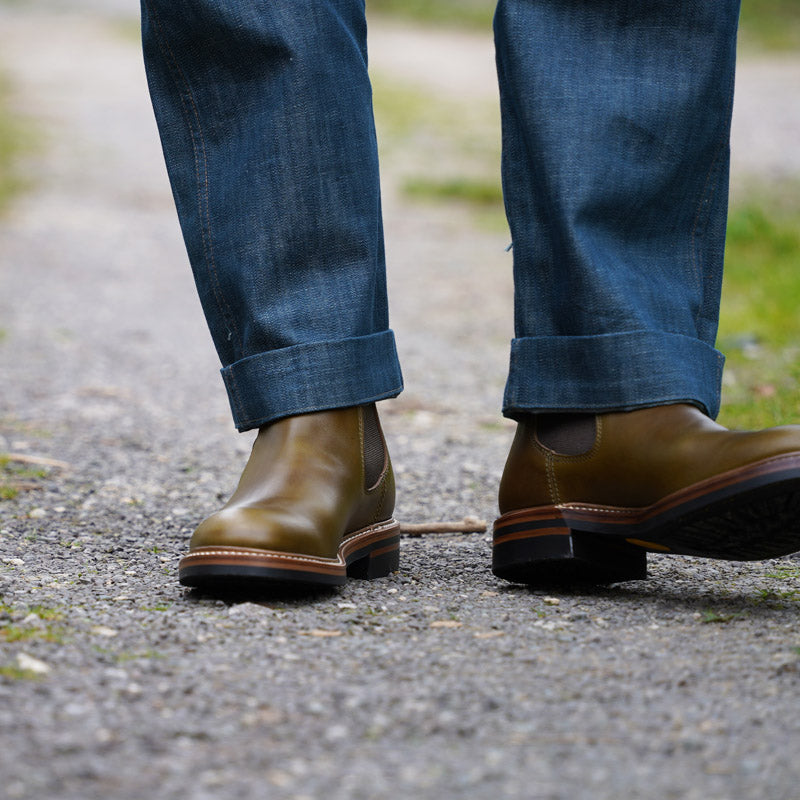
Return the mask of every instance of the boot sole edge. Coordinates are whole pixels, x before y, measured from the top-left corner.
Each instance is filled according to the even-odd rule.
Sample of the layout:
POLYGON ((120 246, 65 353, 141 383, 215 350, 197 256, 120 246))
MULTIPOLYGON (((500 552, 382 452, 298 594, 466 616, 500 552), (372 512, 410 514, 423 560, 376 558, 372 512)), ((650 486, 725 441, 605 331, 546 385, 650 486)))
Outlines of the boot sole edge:
POLYGON ((250 584, 302 584, 329 586, 344 585, 348 577, 369 579, 384 577, 399 567, 400 525, 392 518, 346 535, 339 547, 337 558, 326 558, 296 553, 291 553, 243 547, 223 547, 209 546, 197 548, 182 558, 179 564, 179 581, 185 586, 204 588, 244 581, 250 584))

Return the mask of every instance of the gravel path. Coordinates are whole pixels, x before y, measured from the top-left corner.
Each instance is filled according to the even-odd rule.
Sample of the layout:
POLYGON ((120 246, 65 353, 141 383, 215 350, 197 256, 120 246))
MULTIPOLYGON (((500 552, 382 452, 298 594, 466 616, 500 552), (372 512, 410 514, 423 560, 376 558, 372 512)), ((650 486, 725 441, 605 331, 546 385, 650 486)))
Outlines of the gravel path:
MULTIPOLYGON (((0 504, 0 798, 163 798, 639 798, 798 798, 800 639, 796 626, 800 571, 796 560, 737 565, 678 558, 651 558, 649 580, 553 597, 495 580, 488 571, 489 534, 404 539, 402 570, 383 581, 357 582, 314 598, 275 596, 252 602, 213 599, 179 588, 174 569, 193 525, 230 491, 252 437, 235 435, 180 241, 146 93, 139 51, 125 2, 0 3, 0 57, 16 88, 15 103, 37 121, 42 140, 29 165, 34 186, 0 222, 0 453, 55 459, 64 463, 21 478, 36 487, 0 504)), ((495 515, 495 489, 512 431, 497 415, 511 330, 508 237, 476 230, 468 214, 408 205, 389 190, 386 200, 393 315, 409 390, 383 411, 400 482, 400 518, 411 521, 495 515)), ((742 66, 737 114, 737 176, 800 174, 797 149, 799 64, 763 60, 742 66)), ((413 52, 406 28, 374 27, 373 67, 423 82, 427 57, 458 65, 429 90, 456 98, 491 97, 490 80, 473 77, 474 64, 491 63, 491 47, 478 38, 425 34, 426 47, 413 52)))

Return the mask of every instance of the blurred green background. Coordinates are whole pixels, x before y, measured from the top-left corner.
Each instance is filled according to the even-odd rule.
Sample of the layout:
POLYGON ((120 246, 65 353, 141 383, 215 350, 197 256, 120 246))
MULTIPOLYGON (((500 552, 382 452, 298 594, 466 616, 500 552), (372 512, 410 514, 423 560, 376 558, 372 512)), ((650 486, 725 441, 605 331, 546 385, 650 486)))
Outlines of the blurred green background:
MULTIPOLYGON (((742 0, 741 29, 742 44, 748 47, 789 50, 800 48, 800 0, 742 0)), ((366 0, 370 11, 423 22, 471 28, 490 26, 496 0, 366 0)))
POLYGON ((9 106, 9 98, 10 90, 7 81, 0 74, 0 214, 6 208, 11 199, 23 186, 17 158, 24 149, 27 137, 19 115, 11 113, 9 106))

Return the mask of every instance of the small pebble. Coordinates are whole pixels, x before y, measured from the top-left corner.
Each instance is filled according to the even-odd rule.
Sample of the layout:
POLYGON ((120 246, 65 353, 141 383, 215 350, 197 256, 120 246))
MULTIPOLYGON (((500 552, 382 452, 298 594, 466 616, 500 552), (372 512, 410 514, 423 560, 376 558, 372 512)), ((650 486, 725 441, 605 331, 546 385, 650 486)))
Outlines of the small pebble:
POLYGON ((91 627, 90 632, 95 635, 111 638, 117 636, 118 632, 115 630, 109 627, 101 625, 98 625, 91 627))
POLYGON ((46 663, 23 652, 17 655, 17 661, 19 668, 40 675, 44 675, 51 672, 51 667, 46 663))

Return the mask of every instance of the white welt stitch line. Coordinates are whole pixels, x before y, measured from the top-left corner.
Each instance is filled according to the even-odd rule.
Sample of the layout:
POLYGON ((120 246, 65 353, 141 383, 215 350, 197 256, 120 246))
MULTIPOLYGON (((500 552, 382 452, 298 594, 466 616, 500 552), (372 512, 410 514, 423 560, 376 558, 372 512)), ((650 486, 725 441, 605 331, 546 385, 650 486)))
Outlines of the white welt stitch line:
POLYGON ((750 465, 745 466, 756 466, 760 464, 764 464, 782 461, 783 460, 795 460, 800 458, 800 450, 792 452, 769 458, 761 462, 755 462, 750 465))
POLYGON ((391 529, 398 524, 393 520, 390 522, 382 523, 375 525, 346 537, 343 541, 343 543, 350 542, 364 538, 391 529))
MULTIPOLYGON (((637 509, 616 509, 605 507, 600 507, 570 504, 558 504, 556 508, 577 511, 582 511, 621 515, 634 515, 650 510, 654 506, 648 506, 637 509)), ((773 457, 739 468, 743 470, 749 467, 761 467, 789 460, 797 460, 800 456, 800 452, 795 452, 773 457)), ((711 494, 714 490, 713 478, 723 478, 727 473, 721 473, 708 479, 709 485, 707 494, 711 494)), ((679 490, 674 494, 684 493, 702 483, 702 481, 679 490)), ((666 500, 671 494, 661 499, 666 500)), ((703 497, 705 495, 699 495, 698 499, 703 497)), ((730 486, 736 486, 732 482, 730 486)), ((737 470, 729 470, 733 472, 737 470)))
POLYGON ((183 560, 194 558, 202 558, 208 556, 233 556, 239 558, 243 558, 257 560, 274 559, 285 560, 293 560, 305 563, 312 562, 327 565, 342 565, 345 563, 339 559, 325 559, 317 557, 307 556, 293 555, 276 551, 265 551, 262 553, 251 553, 238 551, 222 550, 214 550, 195 553, 190 553, 183 557, 183 560))
MULTIPOLYGON (((301 561, 305 563, 311 562, 328 565, 340 565, 345 563, 340 557, 333 559, 326 559, 318 557, 295 555, 278 551, 263 551, 263 553, 255 553, 237 550, 205 550, 201 552, 190 552, 182 559, 197 558, 202 558, 206 556, 231 556, 248 559, 261 560, 268 558, 274 558, 301 561)), ((343 541, 343 545, 366 538, 382 530, 392 528, 396 523, 392 522, 360 532, 349 537, 343 541)))
POLYGON ((642 510, 638 509, 629 510, 619 509, 614 509, 601 507, 581 506, 565 504, 557 506, 557 508, 575 511, 582 511, 621 515, 636 515, 640 514, 642 510))

